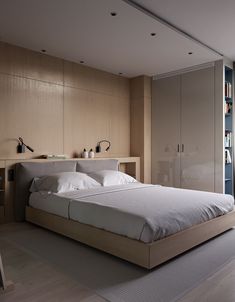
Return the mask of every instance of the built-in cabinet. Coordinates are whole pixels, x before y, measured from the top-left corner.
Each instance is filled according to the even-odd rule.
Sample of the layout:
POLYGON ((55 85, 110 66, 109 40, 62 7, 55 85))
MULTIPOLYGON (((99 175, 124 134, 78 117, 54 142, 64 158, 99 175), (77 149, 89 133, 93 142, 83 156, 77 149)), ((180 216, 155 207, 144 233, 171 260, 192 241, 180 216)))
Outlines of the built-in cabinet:
POLYGON ((152 182, 158 184, 169 186, 214 191, 214 72, 213 67, 208 68, 182 74, 153 81, 152 121, 152 182))
POLYGON ((180 170, 181 149, 180 122, 181 118, 180 85, 181 80, 179 75, 174 77, 166 78, 153 81, 152 88, 152 183, 156 184, 160 184, 168 186, 181 187, 180 170))
MULTIPOLYGON (((223 86, 222 79, 219 86, 215 87, 220 78, 223 79, 223 72, 221 63, 217 65, 212 63, 203 68, 186 72, 172 76, 154 79, 152 85, 152 181, 154 184, 200 190, 233 193, 226 189, 229 183, 226 179, 226 185, 221 184, 221 180, 225 183, 225 175, 228 176, 227 170, 228 164, 224 164, 225 151, 219 154, 220 150, 224 149, 224 143, 225 133, 224 123, 228 118, 232 121, 232 116, 227 118, 224 113, 223 86), (217 156, 220 156, 220 160, 216 162, 217 156), (216 151, 217 146, 220 146, 219 150, 216 151)), ((230 183, 232 189, 232 169, 230 169, 231 179, 230 183)), ((227 130, 231 131, 232 123, 227 130)), ((226 147, 225 149, 233 149, 230 147, 226 147)))

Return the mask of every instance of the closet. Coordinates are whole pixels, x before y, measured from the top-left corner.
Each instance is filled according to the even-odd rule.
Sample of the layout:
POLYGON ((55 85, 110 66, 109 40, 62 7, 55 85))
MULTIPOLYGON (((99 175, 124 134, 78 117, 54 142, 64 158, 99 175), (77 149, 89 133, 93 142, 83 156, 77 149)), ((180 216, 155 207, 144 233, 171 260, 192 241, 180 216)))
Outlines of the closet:
MULTIPOLYGON (((167 77, 153 79, 152 84, 152 183, 176 187, 209 191, 215 191, 215 67, 212 63, 209 67, 167 77)), ((222 143, 224 138, 221 138, 222 143)))

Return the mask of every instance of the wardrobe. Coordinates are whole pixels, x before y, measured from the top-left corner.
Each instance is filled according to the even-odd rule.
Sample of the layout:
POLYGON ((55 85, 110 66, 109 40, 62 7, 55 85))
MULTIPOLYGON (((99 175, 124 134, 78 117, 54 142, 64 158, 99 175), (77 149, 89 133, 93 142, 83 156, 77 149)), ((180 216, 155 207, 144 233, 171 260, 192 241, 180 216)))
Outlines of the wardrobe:
POLYGON ((224 102, 225 98, 224 93, 224 74, 225 67, 223 61, 218 61, 191 70, 160 77, 154 77, 152 84, 152 183, 157 184, 174 187, 207 191, 216 192, 225 192, 225 163, 224 154, 225 148, 224 144, 225 128, 224 102))

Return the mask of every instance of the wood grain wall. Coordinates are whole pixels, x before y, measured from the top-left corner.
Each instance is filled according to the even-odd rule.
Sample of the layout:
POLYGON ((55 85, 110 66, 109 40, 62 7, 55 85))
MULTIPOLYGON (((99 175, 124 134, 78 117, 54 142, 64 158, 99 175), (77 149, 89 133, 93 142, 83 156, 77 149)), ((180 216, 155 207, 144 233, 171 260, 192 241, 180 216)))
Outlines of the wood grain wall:
POLYGON ((112 145, 110 152, 100 154, 100 156, 118 157, 130 155, 130 84, 128 79, 81 65, 15 46, 0 42, 0 158, 29 158, 43 154, 66 154, 70 157, 81 152, 85 148, 95 148, 97 142, 102 139, 107 139, 111 141, 112 145), (23 154, 16 154, 17 139, 19 135, 23 137, 26 143, 35 149, 35 153, 27 152, 23 154))
POLYGON ((141 157, 141 162, 140 169, 141 173, 140 176, 141 181, 147 183, 151 183, 151 97, 152 93, 151 88, 151 78, 146 76, 139 76, 131 79, 130 89, 131 95, 131 155, 141 157))

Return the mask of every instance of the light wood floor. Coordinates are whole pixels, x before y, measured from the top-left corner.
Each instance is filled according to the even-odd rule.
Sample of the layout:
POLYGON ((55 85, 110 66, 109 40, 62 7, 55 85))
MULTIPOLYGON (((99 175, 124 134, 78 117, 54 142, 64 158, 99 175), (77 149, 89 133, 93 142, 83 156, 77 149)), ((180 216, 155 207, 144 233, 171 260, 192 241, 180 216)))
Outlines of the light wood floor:
POLYGON ((0 225, 0 253, 1 253, 4 266, 6 278, 11 279, 14 283, 14 290, 6 293, 0 292, 0 302, 64 302, 62 301, 70 302, 76 301, 87 302, 103 302, 107 301, 97 295, 89 289, 79 284, 68 276, 61 272, 56 270, 54 267, 31 254, 8 243, 7 240, 1 239, 2 234, 6 235, 6 233, 19 231, 23 229, 34 228, 34 226, 23 224, 17 225, 19 224, 11 224, 7 225, 0 225))
POLYGON ((180 300, 177 302, 218 302, 235 302, 235 260, 233 260, 226 265, 200 285, 196 288, 191 291, 187 294, 180 300))
MULTIPOLYGON (((2 235, 6 238, 6 235, 12 232, 21 232, 19 231, 35 228, 33 225, 21 223, 22 224, 16 224, 0 225, 0 248, 5 268, 6 278, 14 281, 15 287, 13 291, 6 293, 0 293, 0 302, 66 302, 72 301, 91 302, 108 302, 94 293, 94 292, 78 283, 70 277, 55 268, 55 267, 31 254, 26 250, 21 249, 9 243, 2 235)), ((202 283, 190 291, 182 298, 177 302, 235 302, 235 259, 233 259, 202 283)))

